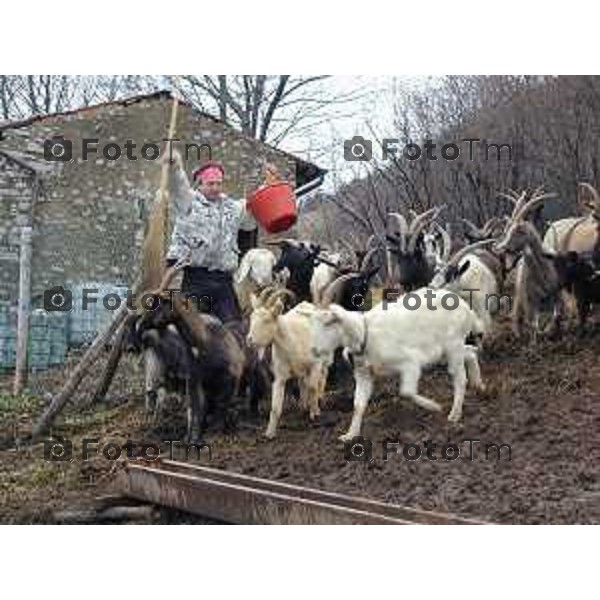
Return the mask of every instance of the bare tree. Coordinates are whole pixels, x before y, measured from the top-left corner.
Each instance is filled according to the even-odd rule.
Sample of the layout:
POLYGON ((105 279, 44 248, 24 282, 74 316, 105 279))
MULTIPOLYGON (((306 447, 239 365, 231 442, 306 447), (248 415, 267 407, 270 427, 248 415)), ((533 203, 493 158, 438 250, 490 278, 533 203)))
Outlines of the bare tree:
POLYGON ((202 110, 214 115, 238 128, 246 134, 263 142, 267 141, 276 146, 280 145, 292 131, 297 132, 303 126, 314 127, 332 116, 332 111, 343 105, 349 105, 363 91, 355 90, 344 93, 335 92, 328 84, 329 76, 252 75, 218 76, 182 75, 170 82, 177 87, 184 98, 202 110))

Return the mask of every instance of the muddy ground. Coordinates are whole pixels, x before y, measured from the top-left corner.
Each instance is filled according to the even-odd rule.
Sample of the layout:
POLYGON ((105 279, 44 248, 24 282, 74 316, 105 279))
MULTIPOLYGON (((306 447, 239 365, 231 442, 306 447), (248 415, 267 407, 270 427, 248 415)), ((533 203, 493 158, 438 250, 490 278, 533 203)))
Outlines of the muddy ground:
MULTIPOLYGON (((396 400, 397 385, 387 381, 381 384, 367 412, 362 434, 373 442, 373 461, 347 461, 338 436, 349 426, 352 385, 327 393, 320 425, 312 425, 296 405, 286 405, 277 441, 265 442, 260 435, 267 423, 267 404, 255 428, 244 417, 236 436, 225 436, 213 429, 206 437, 212 446, 212 466, 287 482, 502 523, 600 523, 600 337, 598 331, 583 342, 570 332, 558 341, 545 340, 535 349, 515 343, 505 321, 481 357, 482 374, 489 390, 482 396, 467 394, 462 424, 451 425, 444 419, 450 407, 451 387, 445 371, 437 368, 423 377, 421 392, 445 404, 445 414, 431 414, 405 400, 396 400), (383 460, 382 441, 387 438, 421 445, 422 453, 420 460, 408 460, 400 453, 383 460), (455 460, 443 460, 440 449, 446 444, 457 444, 461 455, 455 460), (508 457, 508 449, 485 451, 485 444, 510 444, 512 461, 508 457), (436 444, 435 461, 426 458, 425 440, 436 444), (468 439, 475 440, 470 461, 468 439)), ((120 467, 99 456, 83 463, 78 454, 83 437, 100 437, 102 442, 153 441, 181 438, 185 418, 174 397, 161 426, 153 426, 144 418, 140 367, 132 356, 124 359, 106 402, 97 407, 85 407, 95 381, 91 379, 60 418, 52 433, 73 438, 76 459, 71 462, 45 462, 42 445, 14 449, 15 436, 25 436, 47 401, 43 394, 56 391, 78 357, 74 356, 64 368, 40 374, 31 378, 28 393, 16 398, 9 396, 12 379, 7 375, 0 379, 0 437, 4 449, 0 451, 0 522, 52 522, 53 511, 93 505, 96 498, 109 492, 115 469, 120 467)), ((148 522, 203 522, 196 518, 159 510, 148 522)), ((200 461, 208 465, 206 452, 200 461)))

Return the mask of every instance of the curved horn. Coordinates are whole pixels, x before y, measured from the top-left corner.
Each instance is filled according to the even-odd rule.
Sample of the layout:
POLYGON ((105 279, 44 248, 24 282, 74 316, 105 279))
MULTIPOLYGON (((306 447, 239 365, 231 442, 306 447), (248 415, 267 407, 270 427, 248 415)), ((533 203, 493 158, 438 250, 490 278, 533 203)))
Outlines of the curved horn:
POLYGON ((462 220, 465 225, 468 232, 468 236, 476 240, 483 238, 483 233, 473 222, 466 218, 462 218, 462 220))
POLYGON ((483 237, 487 237, 491 235, 493 228, 500 224, 501 220, 498 216, 494 216, 487 220, 483 227, 481 231, 483 237))
POLYGON ((437 223, 433 226, 437 229, 442 238, 443 245, 443 249, 441 259, 443 262, 447 262, 450 255, 452 242, 451 241, 451 237, 447 230, 437 223))
POLYGON ((592 195, 592 200, 591 204, 588 202, 581 202, 581 194, 578 195, 578 204, 583 207, 587 208, 596 209, 600 209, 600 198, 596 189, 590 184, 586 182, 581 182, 583 183, 579 183, 579 187, 588 190, 592 195))
POLYGON ((516 209, 516 211, 512 218, 515 221, 524 219, 525 216, 546 199, 556 197, 556 194, 551 193, 549 194, 543 194, 538 193, 533 195, 527 202, 523 203, 520 208, 516 209))
POLYGON ((264 307, 269 310, 272 309, 277 301, 286 296, 292 299, 296 299, 296 295, 290 290, 286 288, 277 288, 274 293, 270 295, 266 302, 265 301, 264 307))
POLYGON ((339 292, 343 283, 351 279, 354 279, 362 274, 358 272, 350 272, 352 273, 347 273, 338 277, 325 288, 322 293, 318 303, 322 307, 327 307, 332 302, 339 292))
POLYGON ((281 288, 274 286, 267 286, 262 290, 257 297, 257 303, 264 306, 267 302, 273 293, 281 288))
POLYGON ((390 217, 397 221, 400 231, 400 249, 403 253, 406 248, 407 236, 409 231, 407 222, 405 217, 401 214, 397 212, 388 213, 388 217, 390 217))
POLYGON ((368 266, 373 255, 374 255, 380 250, 377 248, 370 248, 366 253, 363 258, 360 265, 359 270, 361 272, 365 271, 366 267, 368 266))
POLYGON ((430 222, 434 220, 445 207, 445 205, 440 205, 442 206, 432 208, 417 216, 417 217, 412 223, 409 232, 409 245, 408 249, 410 252, 414 252, 419 234, 430 222))
POLYGON ((519 194, 514 190, 510 189, 507 193, 499 193, 498 196, 509 200, 513 205, 513 211, 511 215, 511 220, 515 218, 527 196, 527 190, 519 194))
POLYGON ((493 238, 484 240, 480 240, 471 244, 465 246, 459 250, 450 258, 449 263, 457 266, 461 259, 468 254, 480 248, 491 245, 497 242, 497 239, 493 238))
POLYGON ((378 247, 381 243, 381 241, 378 235, 374 234, 372 234, 368 239, 366 245, 366 249, 368 250, 372 247, 378 247))
POLYGON ((520 196, 516 191, 512 189, 508 189, 507 192, 502 192, 498 193, 498 196, 509 200, 515 207, 517 203, 518 203, 520 196))
POLYGON ((587 220, 589 216, 585 216, 577 219, 575 221, 568 229, 563 236, 559 247, 556 252, 563 253, 567 252, 568 247, 571 241, 573 235, 575 231, 579 225, 587 220))
POLYGON ((441 211, 442 207, 433 207, 416 216, 410 225, 409 232, 410 235, 413 235, 416 230, 422 228, 422 223, 427 222, 427 220, 431 220, 436 217, 431 216, 435 213, 437 217, 437 214, 441 211))

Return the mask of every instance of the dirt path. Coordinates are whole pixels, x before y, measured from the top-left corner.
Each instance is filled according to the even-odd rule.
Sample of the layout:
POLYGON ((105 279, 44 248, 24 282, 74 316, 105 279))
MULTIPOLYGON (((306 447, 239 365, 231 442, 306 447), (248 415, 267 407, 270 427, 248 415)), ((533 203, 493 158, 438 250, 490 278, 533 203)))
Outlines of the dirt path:
MULTIPOLYGON (((267 421, 263 414, 258 431, 243 427, 235 438, 227 438, 211 430, 208 439, 212 446, 212 466, 290 482, 503 523, 600 523, 600 338, 596 336, 583 342, 570 335, 558 342, 544 342, 536 351, 517 346, 504 326, 481 360, 483 377, 489 388, 484 397, 467 396, 462 424, 450 425, 443 415, 430 414, 404 400, 395 401, 394 385, 382 384, 365 417, 363 435, 373 441, 373 462, 346 462, 343 445, 336 440, 349 424, 351 389, 333 394, 325 401, 321 426, 309 426, 306 417, 293 406, 285 406, 278 440, 266 443, 259 436, 267 421), (420 445, 424 455, 418 460, 407 460, 400 453, 383 460, 382 442, 387 438, 420 445), (441 447, 446 444, 457 444, 462 455, 454 461, 441 459, 441 447), (491 451, 486 459, 484 444, 510 444, 512 460, 508 461, 508 450, 491 451), (436 461, 426 459, 424 441, 436 443, 436 461), (473 445, 473 460, 468 460, 469 439, 482 441, 473 445)), ((87 462, 51 463, 44 461, 41 446, 26 452, 0 451, 0 521, 45 521, 50 510, 89 502, 104 491, 110 479, 111 463, 98 456, 87 462)), ((135 364, 126 367, 112 390, 113 402, 94 412, 71 410, 55 432, 72 436, 78 445, 86 435, 124 443, 128 438, 158 440, 180 435, 183 419, 177 414, 172 428, 153 429, 143 420, 141 394, 135 364)), ((438 369, 423 378, 423 392, 449 408, 451 389, 446 372, 438 369)), ((42 405, 33 398, 24 413, 10 418, 25 429, 42 405)), ((60 379, 60 373, 43 377, 60 379)), ((10 429, 4 419, 4 435, 10 429)))

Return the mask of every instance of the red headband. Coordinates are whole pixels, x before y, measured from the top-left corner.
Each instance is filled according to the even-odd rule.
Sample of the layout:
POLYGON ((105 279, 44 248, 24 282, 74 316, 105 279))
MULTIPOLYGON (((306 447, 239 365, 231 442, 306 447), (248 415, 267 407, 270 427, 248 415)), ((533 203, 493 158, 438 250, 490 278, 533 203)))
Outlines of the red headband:
POLYGON ((193 172, 193 176, 194 180, 200 180, 204 182, 208 181, 212 181, 221 179, 224 175, 224 168, 222 164, 215 161, 211 161, 206 163, 197 169, 193 172))

